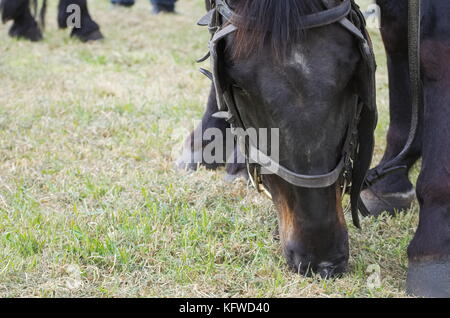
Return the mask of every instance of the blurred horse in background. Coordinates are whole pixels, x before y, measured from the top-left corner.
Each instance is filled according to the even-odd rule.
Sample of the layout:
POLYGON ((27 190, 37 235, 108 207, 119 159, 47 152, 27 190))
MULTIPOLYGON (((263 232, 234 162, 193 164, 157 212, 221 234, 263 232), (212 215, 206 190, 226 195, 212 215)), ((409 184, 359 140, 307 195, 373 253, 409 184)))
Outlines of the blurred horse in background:
MULTIPOLYGON (((43 39, 43 31, 45 24, 45 18, 47 7, 47 0, 37 1, 39 0, 2 0, 0 3, 0 10, 3 23, 13 20, 13 23, 9 31, 10 37, 23 38, 32 41, 39 41, 43 39)), ((66 28, 70 26, 68 22, 69 18, 74 14, 80 15, 74 19, 79 21, 79 25, 74 25, 71 32, 71 36, 77 38, 83 42, 98 40, 103 38, 99 25, 91 18, 88 8, 87 0, 60 0, 58 7, 58 24, 60 28, 66 28)))

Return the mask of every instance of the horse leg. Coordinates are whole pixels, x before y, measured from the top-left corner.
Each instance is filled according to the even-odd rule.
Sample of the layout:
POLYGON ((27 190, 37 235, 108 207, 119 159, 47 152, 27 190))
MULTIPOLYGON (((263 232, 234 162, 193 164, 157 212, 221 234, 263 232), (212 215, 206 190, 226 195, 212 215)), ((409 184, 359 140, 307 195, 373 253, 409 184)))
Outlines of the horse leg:
POLYGON ((60 28, 67 28, 69 21, 74 14, 80 14, 80 16, 74 18, 79 20, 80 24, 74 26, 71 32, 71 36, 79 39, 83 42, 93 41, 103 39, 103 35, 100 31, 99 25, 91 18, 86 0, 60 0, 58 8, 58 24, 60 28))
MULTIPOLYGON (((209 169, 216 169, 224 165, 227 173, 225 180, 230 181, 230 182, 237 178, 242 177, 247 178, 248 176, 246 167, 243 156, 238 147, 235 147, 232 156, 233 162, 209 164, 203 161, 203 151, 208 143, 203 138, 204 132, 209 128, 214 128, 218 129, 222 132, 224 149, 224 153, 226 153, 226 146, 227 130, 231 127, 224 119, 214 118, 212 115, 218 111, 217 101, 214 86, 212 85, 209 96, 205 114, 204 114, 200 125, 197 126, 186 139, 185 142, 182 156, 178 159, 176 163, 179 168, 190 170, 196 170, 199 163, 209 169)), ((210 1, 205 0, 205 7, 208 12, 211 8, 210 1)))
POLYGON ((246 175, 246 171, 245 164, 238 162, 242 162, 242 156, 237 148, 234 149, 233 158, 239 158, 239 161, 235 160, 229 163, 226 163, 227 149, 227 129, 229 138, 229 124, 223 119, 213 117, 213 114, 218 112, 218 108, 214 86, 212 86, 210 92, 205 113, 204 114, 201 122, 190 134, 186 139, 184 143, 182 156, 176 161, 177 167, 188 170, 196 170, 199 164, 209 169, 213 170, 225 166, 228 174, 226 178, 228 181, 240 176, 246 175), (221 162, 206 162, 204 156, 204 150, 212 141, 204 139, 205 132, 210 129, 221 131, 218 135, 222 136, 221 144, 223 145, 223 149, 222 153, 225 154, 221 162))
MULTIPOLYGON (((391 160, 403 149, 409 134, 411 115, 411 101, 410 92, 408 56, 406 2, 383 1, 379 0, 382 16, 382 27, 381 31, 387 54, 389 76, 390 100, 390 123, 387 138, 387 146, 380 164, 391 160)), ((422 126, 420 122, 418 132, 418 137, 402 163, 407 169, 393 173, 380 180, 371 187, 362 192, 361 196, 371 214, 376 216, 385 211, 393 215, 397 211, 408 210, 415 198, 414 188, 409 179, 409 172, 411 168, 421 155, 421 134, 422 126)))
MULTIPOLYGON (((423 146, 422 150, 423 156, 422 168, 417 185, 417 194, 420 206, 420 219, 418 228, 408 249, 409 265, 407 284, 408 292, 419 296, 432 297, 450 297, 450 93, 448 89, 450 85, 450 44, 442 40, 442 34, 438 34, 436 39, 427 39, 422 42, 422 67, 424 74, 425 115, 424 120, 423 146)), ((448 22, 445 30, 449 30, 448 22)), ((450 5, 445 8, 450 11, 450 5)), ((449 31, 446 35, 450 37, 449 31)))
POLYGON ((6 22, 13 19, 13 24, 8 32, 11 37, 23 38, 27 39, 31 41, 37 41, 42 40, 43 36, 38 24, 31 14, 29 3, 29 0, 3 0, 1 5, 2 17, 2 21, 6 22))

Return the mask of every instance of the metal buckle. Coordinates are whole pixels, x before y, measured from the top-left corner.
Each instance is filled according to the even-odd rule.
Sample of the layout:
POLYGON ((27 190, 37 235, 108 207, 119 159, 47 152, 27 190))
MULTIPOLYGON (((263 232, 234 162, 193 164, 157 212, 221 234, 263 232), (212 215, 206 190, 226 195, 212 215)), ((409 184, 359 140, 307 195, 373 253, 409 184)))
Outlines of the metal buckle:
POLYGON ((252 173, 250 166, 250 165, 247 161, 247 169, 250 181, 252 185, 258 192, 263 194, 268 198, 273 201, 273 198, 271 194, 264 185, 262 181, 261 177, 257 170, 259 169, 255 168, 254 168, 252 173))

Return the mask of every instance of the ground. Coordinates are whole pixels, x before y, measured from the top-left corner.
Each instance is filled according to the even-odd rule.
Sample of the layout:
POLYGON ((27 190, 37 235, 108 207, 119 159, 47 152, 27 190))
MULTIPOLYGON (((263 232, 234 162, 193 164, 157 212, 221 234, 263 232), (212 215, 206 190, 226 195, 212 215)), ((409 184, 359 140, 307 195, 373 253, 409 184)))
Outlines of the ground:
MULTIPOLYGON (((140 0, 133 9, 112 9, 106 0, 89 2, 93 15, 101 26, 106 39, 100 43, 82 44, 68 37, 68 31, 58 30, 56 24, 56 0, 51 0, 45 40, 40 43, 12 40, 7 35, 8 24, 0 29, 0 297, 156 297, 213 297, 403 297, 407 266, 406 249, 418 222, 417 209, 395 218, 364 219, 361 231, 353 227, 348 215, 351 254, 348 273, 342 278, 334 280, 301 277, 289 271, 273 233, 276 229, 276 212, 272 203, 241 180, 229 185, 223 179, 223 172, 200 171, 190 174, 173 169, 173 162, 185 133, 202 115, 210 84, 199 72, 195 60, 207 51, 208 31, 194 24, 203 13, 202 0, 180 0, 177 15, 151 16, 148 1, 140 0), (382 284, 375 282, 378 265, 382 284)), ((378 80, 378 102, 381 115, 377 133, 376 163, 383 151, 388 120, 387 79, 384 53, 378 31, 372 30, 379 65, 378 80)))

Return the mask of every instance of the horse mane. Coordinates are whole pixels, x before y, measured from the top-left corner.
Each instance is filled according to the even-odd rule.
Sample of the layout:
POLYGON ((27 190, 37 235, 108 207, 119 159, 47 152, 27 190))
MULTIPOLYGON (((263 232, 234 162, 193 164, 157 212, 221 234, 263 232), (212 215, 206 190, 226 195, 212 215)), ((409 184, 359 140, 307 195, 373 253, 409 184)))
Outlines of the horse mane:
POLYGON ((302 24, 302 16, 319 11, 323 9, 321 1, 311 0, 239 0, 233 2, 234 11, 239 17, 236 22, 238 29, 236 32, 235 41, 233 48, 233 54, 235 58, 244 58, 252 54, 260 52, 263 47, 267 45, 271 48, 274 57, 279 58, 285 57, 292 43, 296 42, 303 35, 302 24))

